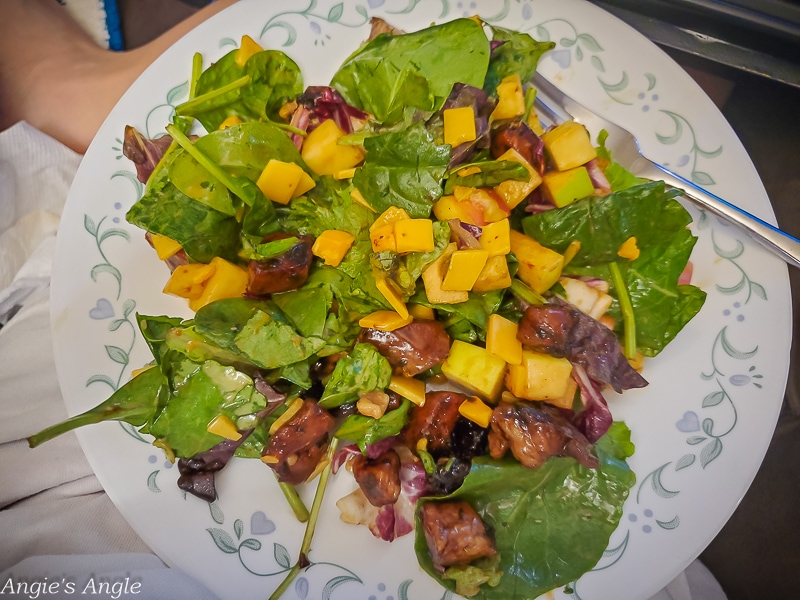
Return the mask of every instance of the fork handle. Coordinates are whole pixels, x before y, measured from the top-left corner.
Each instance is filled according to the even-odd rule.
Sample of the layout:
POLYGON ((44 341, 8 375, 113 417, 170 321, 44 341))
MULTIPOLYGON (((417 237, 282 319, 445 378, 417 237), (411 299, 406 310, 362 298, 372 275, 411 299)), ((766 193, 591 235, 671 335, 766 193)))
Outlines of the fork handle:
POLYGON ((800 268, 800 240, 765 221, 713 194, 666 168, 652 161, 646 159, 653 173, 643 173, 637 169, 637 174, 653 179, 661 179, 669 186, 681 190, 688 199, 713 213, 738 226, 764 247, 781 257, 790 265, 800 268))

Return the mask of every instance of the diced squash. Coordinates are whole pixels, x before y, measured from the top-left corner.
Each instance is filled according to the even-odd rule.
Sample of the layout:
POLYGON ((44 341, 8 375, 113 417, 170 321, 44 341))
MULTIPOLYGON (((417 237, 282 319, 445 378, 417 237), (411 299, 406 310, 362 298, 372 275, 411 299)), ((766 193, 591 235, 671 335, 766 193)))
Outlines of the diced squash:
POLYGON ((567 121, 542 134, 542 139, 547 152, 557 169, 562 171, 574 168, 585 164, 597 156, 596 151, 591 141, 590 135, 584 126, 574 121, 567 121))
POLYGON ((379 215, 369 228, 371 234, 375 231, 389 225, 393 225, 399 221, 410 219, 410 217, 405 209, 395 206, 391 206, 379 215))
POLYGON ((410 315, 403 299, 388 280, 384 277, 380 277, 376 279, 376 286, 387 301, 404 320, 410 315))
POLYGON ((427 298, 431 303, 440 304, 454 304, 467 301, 469 299, 469 295, 467 291, 446 291, 442 289, 442 283, 446 267, 450 257, 456 250, 458 246, 454 243, 450 243, 440 257, 432 263, 423 271, 422 276, 427 298))
POLYGON ((198 299, 202 294, 206 281, 214 274, 215 268, 212 264, 192 263, 191 264, 179 265, 172 273, 163 290, 164 293, 173 295, 193 300, 198 299))
POLYGON ((209 265, 215 268, 212 276, 205 282, 202 293, 198 298, 189 300, 189 307, 195 312, 207 304, 216 300, 242 296, 246 291, 248 280, 248 274, 246 270, 219 257, 215 257, 209 265))
MULTIPOLYGON (((565 397, 575 390, 574 381, 571 377, 572 365, 566 358, 557 358, 547 354, 523 350, 521 363, 517 365, 510 365, 506 379, 506 385, 511 393, 520 398, 530 400, 554 402, 565 402, 565 397)), ((572 405, 572 400, 570 396, 569 409, 572 405)))
POLYGON ((518 275, 521 280, 529 285, 534 292, 541 294, 548 290, 559 279, 563 265, 564 259, 562 255, 541 245, 531 237, 512 229, 510 233, 511 241, 511 249, 519 263, 518 275))
POLYGON ((506 362, 511 365, 517 365, 522 363, 522 344, 517 338, 518 324, 505 318, 500 315, 495 313, 490 315, 487 325, 486 338, 486 349, 506 362))
POLYGON ((482 248, 487 251, 490 257, 507 254, 511 251, 510 236, 510 224, 508 218, 506 218, 484 226, 479 240, 482 248))
POLYGON ((363 160, 364 154, 357 146, 339 145, 338 140, 345 134, 331 118, 324 121, 306 136, 302 146, 301 153, 302 158, 312 171, 319 175, 332 175, 342 170, 355 167, 363 160))
POLYGON ((594 185, 585 167, 580 166, 566 171, 553 171, 546 173, 543 177, 543 188, 548 198, 559 208, 563 207, 573 202, 594 195, 594 185))
POLYGON ((408 324, 412 322, 413 318, 410 314, 403 318, 397 311, 380 310, 367 315, 359 320, 359 325, 363 328, 375 329, 383 331, 392 331, 408 324))
POLYGON ((303 169, 295 163, 271 159, 264 168, 256 183, 266 198, 281 204, 287 204, 293 198, 304 173, 303 169))
POLYGON ((340 230, 324 230, 316 239, 312 247, 312 253, 316 256, 324 260, 325 264, 334 267, 339 265, 349 250, 355 239, 353 235, 348 232, 340 230))
POLYGON ((166 236, 158 234, 150 234, 150 240, 160 260, 164 260, 168 259, 182 249, 181 244, 174 240, 166 236))
POLYGON ((442 290, 447 291, 470 291, 477 280, 488 259, 488 254, 487 250, 471 249, 457 250, 451 255, 448 267, 442 282, 442 290))
POLYGON ((234 61, 238 67, 243 68, 248 59, 255 54, 264 50, 259 44, 248 35, 242 35, 240 46, 235 55, 234 61))
POLYGON ((298 397, 292 401, 292 402, 287 408, 272 424, 269 429, 269 434, 273 435, 278 429, 284 425, 302 408, 304 401, 302 398, 298 397))
POLYGON ((486 399, 494 401, 498 398, 503 385, 503 379, 506 369, 506 362, 484 348, 455 339, 451 346, 449 355, 441 365, 442 372, 449 380, 486 399))
POLYGON ((425 382, 411 377, 406 377, 398 375, 393 375, 389 385, 389 389, 412 402, 418 406, 424 405, 425 401, 425 393, 426 389, 425 382))
POLYGON ((396 240, 394 230, 394 224, 388 224, 370 232, 370 239, 373 252, 381 252, 386 251, 397 252, 396 240))
POLYGON ((235 425, 227 416, 220 414, 213 418, 206 428, 208 432, 230 440, 237 441, 242 437, 235 425))
POLYGON ((417 320, 435 320, 435 312, 433 308, 419 304, 413 303, 408 305, 408 309, 413 318, 417 320))
POLYGON ((403 219, 394 223, 394 233, 396 245, 396 250, 399 253, 416 252, 432 252, 435 247, 433 228, 433 222, 429 219, 403 219))
POLYGON ((241 124, 244 121, 236 115, 231 115, 222 121, 218 128, 219 130, 223 130, 235 125, 241 124))
POLYGON ((506 258, 503 254, 489 258, 486 263, 477 280, 473 286, 472 291, 481 293, 496 290, 505 289, 511 286, 512 282, 506 258))
POLYGON ((475 114, 472 106, 467 106, 456 108, 451 108, 443 110, 444 132, 444 143, 454 147, 466 142, 472 141, 476 139, 476 133, 475 114))
POLYGON ((493 409, 476 396, 474 396, 464 401, 459 405, 458 410, 459 414, 465 418, 477 424, 483 428, 488 428, 491 422, 493 409))
POLYGON ((639 257, 640 253, 635 236, 631 236, 621 245, 617 252, 617 253, 621 258, 625 258, 631 260, 635 260, 639 257))
POLYGON ((513 209, 519 204, 542 183, 542 178, 538 171, 531 166, 515 149, 511 148, 496 159, 517 162, 525 166, 529 174, 529 179, 526 181, 508 180, 500 183, 493 188, 496 193, 504 200, 509 209, 513 209))

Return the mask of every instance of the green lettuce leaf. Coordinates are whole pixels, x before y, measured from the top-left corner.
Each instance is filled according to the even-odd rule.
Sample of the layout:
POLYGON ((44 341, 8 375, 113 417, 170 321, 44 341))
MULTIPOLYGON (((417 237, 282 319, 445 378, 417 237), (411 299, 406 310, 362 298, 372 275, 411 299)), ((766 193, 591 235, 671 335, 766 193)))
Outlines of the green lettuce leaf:
POLYGON ((335 434, 337 438, 354 441, 364 453, 369 445, 389 437, 399 434, 407 422, 408 413, 411 403, 406 399, 405 398, 399 407, 386 413, 378 419, 358 414, 349 415, 340 426, 335 434))
POLYGON ((387 359, 382 356, 370 343, 357 343, 349 354, 338 361, 319 401, 320 406, 327 408, 334 408, 349 403, 357 401, 361 394, 375 390, 384 390, 389 384, 391 377, 392 369, 387 359))
POLYGON ((539 42, 535 40, 528 34, 506 29, 500 27, 492 26, 492 42, 505 42, 493 50, 486 77, 483 87, 488 94, 494 94, 498 83, 504 78, 510 75, 518 74, 523 84, 529 81, 533 76, 541 56, 556 46, 554 42, 539 42))

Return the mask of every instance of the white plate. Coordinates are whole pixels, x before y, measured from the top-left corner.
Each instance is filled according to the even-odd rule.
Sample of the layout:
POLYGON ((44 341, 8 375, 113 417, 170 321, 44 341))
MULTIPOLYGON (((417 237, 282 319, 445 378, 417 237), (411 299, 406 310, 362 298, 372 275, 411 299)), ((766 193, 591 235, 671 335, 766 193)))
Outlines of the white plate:
MULTIPOLYGON (((125 222, 124 214, 142 192, 129 162, 121 156, 121 140, 126 123, 151 136, 160 134, 174 106, 186 97, 192 54, 201 51, 207 64, 232 49, 246 33, 267 47, 282 48, 301 66, 307 84, 326 84, 334 70, 369 34, 369 17, 379 15, 407 31, 476 12, 491 23, 518 29, 558 43, 539 68, 575 97, 639 134, 647 154, 768 221, 775 221, 768 199, 750 160, 729 125, 687 74, 645 38, 594 6, 579 0, 493 0, 481 1, 360 0, 289 3, 243 0, 191 32, 161 57, 128 91, 103 125, 80 166, 64 210, 52 287, 52 316, 58 374, 69 412, 76 413, 99 403, 151 357, 135 326, 135 313, 190 316, 183 301, 159 293, 168 276, 139 231, 125 222)), ((620 600, 645 598, 665 585, 702 551, 724 524, 747 489, 763 457, 777 419, 788 371, 791 324, 789 285, 784 264, 710 216, 691 208, 699 241, 693 256, 695 282, 709 293, 701 313, 660 356, 645 365, 649 388, 609 398, 613 414, 630 425, 638 451, 630 461, 638 479, 604 558, 569 593, 558 590, 554 596, 620 600)), ((198 578, 223 598, 263 598, 276 587, 297 554, 304 529, 290 515, 270 472, 258 461, 235 460, 218 477, 219 500, 211 505, 178 491, 176 472, 160 451, 118 423, 85 427, 78 435, 95 472, 118 508, 145 542, 168 563, 198 578)), ((410 536, 390 544, 375 540, 365 528, 341 524, 333 501, 353 489, 349 478, 338 477, 329 489, 310 557, 315 565, 302 573, 286 597, 398 599, 441 598, 444 591, 417 566, 410 536)))

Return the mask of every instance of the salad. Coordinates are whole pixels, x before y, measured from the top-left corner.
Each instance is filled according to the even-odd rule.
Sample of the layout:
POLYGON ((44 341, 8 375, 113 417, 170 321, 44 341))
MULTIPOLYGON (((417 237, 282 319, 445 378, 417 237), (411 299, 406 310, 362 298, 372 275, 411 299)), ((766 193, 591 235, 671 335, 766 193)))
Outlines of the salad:
POLYGON ((215 474, 234 457, 260 459, 273 472, 285 496, 308 527, 295 568, 272 596, 277 598, 305 563, 327 481, 336 471, 349 470, 359 487, 336 502, 344 521, 361 525, 386 542, 413 533, 420 566, 458 594, 487 598, 529 598, 574 581, 601 558, 635 478, 624 460, 634 451, 626 424, 614 421, 601 391, 643 387, 642 361, 659 353, 701 308, 706 294, 690 284, 691 218, 663 183, 640 180, 620 167, 602 144, 574 122, 544 127, 535 112, 535 90, 529 84, 539 58, 553 46, 517 32, 488 26, 476 18, 456 20, 408 34, 375 19, 372 36, 339 67, 328 86, 305 88, 299 67, 282 51, 265 50, 250 38, 203 71, 196 56, 189 100, 177 108, 165 136, 150 141, 128 127, 124 149, 147 188, 126 218, 141 229, 172 272, 164 292, 186 298, 195 318, 137 315, 154 360, 98 407, 30 437, 33 446, 83 424, 117 419, 134 425, 179 465, 179 487, 210 502, 216 498, 215 474), (294 486, 311 484, 317 491, 310 511, 301 503, 294 486))

